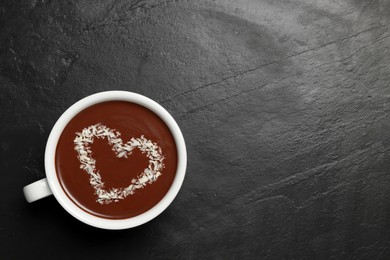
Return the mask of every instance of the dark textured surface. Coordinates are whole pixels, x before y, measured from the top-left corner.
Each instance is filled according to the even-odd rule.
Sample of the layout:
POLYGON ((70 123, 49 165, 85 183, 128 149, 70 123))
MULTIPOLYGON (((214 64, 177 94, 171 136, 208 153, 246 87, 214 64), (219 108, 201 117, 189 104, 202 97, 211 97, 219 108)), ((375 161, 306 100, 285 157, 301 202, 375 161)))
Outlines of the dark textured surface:
POLYGON ((390 259, 390 123, 388 115, 390 108, 390 29, 390 2, 383 0, 345 0, 341 1, 321 0, 157 1, 55 1, 32 0, 28 1, 2 1, 0 5, 0 115, 1 121, 0 174, 0 259, 52 258, 68 259, 85 257, 91 259, 328 259, 390 259), (113 89, 129 90, 143 94, 159 102, 171 112, 181 127, 187 143, 189 160, 186 180, 176 200, 163 214, 148 224, 129 230, 114 232, 95 229, 79 222, 65 212, 53 197, 31 204, 24 202, 22 186, 44 177, 43 159, 45 142, 55 121, 65 109, 79 99, 95 92, 113 89))

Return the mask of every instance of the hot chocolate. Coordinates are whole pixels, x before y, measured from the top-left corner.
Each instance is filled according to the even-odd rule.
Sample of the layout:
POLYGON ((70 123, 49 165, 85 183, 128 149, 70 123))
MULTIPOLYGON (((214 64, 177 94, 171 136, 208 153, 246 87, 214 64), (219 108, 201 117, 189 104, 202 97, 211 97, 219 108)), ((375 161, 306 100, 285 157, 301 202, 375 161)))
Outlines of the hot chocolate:
POLYGON ((120 219, 129 218, 143 213, 155 206, 167 193, 175 177, 178 157, 174 139, 169 129, 162 119, 149 109, 136 104, 124 101, 109 101, 90 106, 73 117, 63 131, 57 145, 55 161, 57 175, 63 189, 70 199, 79 207, 85 211, 96 216, 111 219, 120 219))

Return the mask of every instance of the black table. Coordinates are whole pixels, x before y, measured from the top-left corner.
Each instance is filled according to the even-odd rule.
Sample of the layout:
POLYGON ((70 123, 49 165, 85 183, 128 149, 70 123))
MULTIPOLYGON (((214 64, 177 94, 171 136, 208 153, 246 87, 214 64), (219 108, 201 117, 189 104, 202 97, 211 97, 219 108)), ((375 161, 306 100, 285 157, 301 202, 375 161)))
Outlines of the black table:
POLYGON ((388 115, 390 108, 390 1, 277 0, 163 1, 159 0, 139 1, 32 1, 2 1, 0 5, 0 132, 1 195, 0 200, 0 259, 9 259, 69 259, 330 259, 385 259, 390 257, 390 123, 388 115), (30 205, 25 202, 22 192, 23 186, 44 177, 43 159, 45 144, 52 126, 65 109, 78 100, 92 93, 115 89, 133 91, 147 96, 159 102, 173 115, 182 129, 188 148, 188 171, 182 190, 172 205, 159 217, 147 224, 133 229, 113 232, 92 228, 78 221, 65 212, 52 196, 30 205))

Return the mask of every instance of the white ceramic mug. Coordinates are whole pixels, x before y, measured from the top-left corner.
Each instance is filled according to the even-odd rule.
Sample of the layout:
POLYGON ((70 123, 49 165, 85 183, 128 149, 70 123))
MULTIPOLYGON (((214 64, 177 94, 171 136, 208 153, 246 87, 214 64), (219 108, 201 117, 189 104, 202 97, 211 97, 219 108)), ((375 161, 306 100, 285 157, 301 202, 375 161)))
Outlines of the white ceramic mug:
POLYGON ((187 161, 187 153, 184 139, 180 129, 173 117, 160 105, 154 101, 142 95, 125 91, 107 91, 91 95, 77 102, 65 111, 55 124, 48 139, 45 152, 45 168, 46 178, 42 179, 24 187, 23 190, 27 201, 32 202, 53 194, 57 200, 66 211, 79 220, 92 226, 105 229, 124 229, 138 226, 147 222, 158 216, 161 213, 169 206, 176 196, 180 189, 185 176, 187 161), (73 117, 86 108, 95 104, 108 101, 127 101, 141 105, 149 109, 159 116, 166 124, 170 130, 175 140, 178 156, 178 162, 176 174, 173 182, 169 190, 159 203, 149 210, 137 216, 125 219, 107 219, 98 217, 90 214, 80 208, 71 201, 62 189, 56 173, 55 162, 55 157, 56 147, 63 130, 73 117))

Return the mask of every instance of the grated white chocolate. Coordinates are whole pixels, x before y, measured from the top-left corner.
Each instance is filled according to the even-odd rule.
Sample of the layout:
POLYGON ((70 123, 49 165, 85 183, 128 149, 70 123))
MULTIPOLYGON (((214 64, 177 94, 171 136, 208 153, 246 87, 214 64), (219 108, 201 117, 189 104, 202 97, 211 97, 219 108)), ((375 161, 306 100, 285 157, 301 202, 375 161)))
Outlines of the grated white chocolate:
POLYGON ((162 173, 162 169, 164 168, 164 157, 161 148, 155 143, 147 139, 142 135, 138 138, 133 138, 124 145, 119 132, 99 123, 85 128, 80 132, 76 132, 76 136, 74 140, 75 147, 74 148, 78 154, 78 158, 81 164, 80 168, 86 171, 90 177, 89 180, 91 186, 95 189, 95 193, 97 196, 97 202, 101 204, 106 204, 119 201, 134 193, 138 189, 143 188, 148 184, 155 182, 162 173), (131 184, 125 188, 113 188, 109 190, 105 190, 101 176, 95 166, 96 162, 92 157, 92 153, 90 145, 94 142, 94 138, 106 138, 117 156, 119 158, 126 157, 131 154, 133 149, 137 148, 149 158, 149 166, 139 175, 137 179, 132 179, 131 184))

